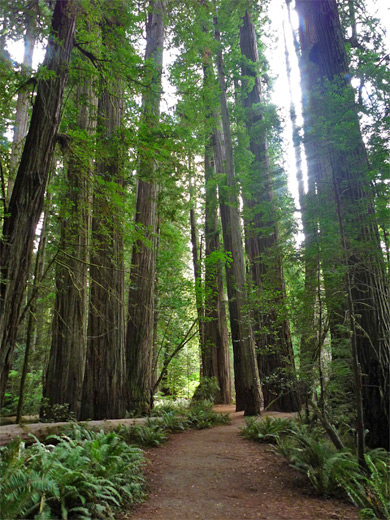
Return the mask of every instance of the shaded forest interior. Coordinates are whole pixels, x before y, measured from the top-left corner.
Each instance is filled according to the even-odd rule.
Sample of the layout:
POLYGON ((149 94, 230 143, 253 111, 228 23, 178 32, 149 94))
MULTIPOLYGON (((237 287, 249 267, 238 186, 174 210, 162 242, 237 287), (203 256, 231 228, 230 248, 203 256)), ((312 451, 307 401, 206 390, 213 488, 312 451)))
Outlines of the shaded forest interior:
POLYGON ((367 3, 348 0, 288 0, 279 6, 285 22, 278 46, 284 46, 280 71, 290 101, 287 117, 275 101, 269 49, 277 43, 270 28, 271 2, 244 0, 150 1, 114 0, 0 1, 1 204, 0 357, 2 415, 40 414, 41 419, 112 419, 149 414, 158 400, 203 395, 220 404, 232 403, 247 416, 259 415, 262 409, 316 415, 337 448, 343 448, 340 431, 349 434, 362 467, 367 447, 389 449, 390 323, 389 288, 390 251, 389 156, 389 53, 380 20, 371 15, 367 3), (10 55, 15 41, 24 40, 24 61, 18 65, 10 55), (287 170, 296 174, 296 201, 287 188, 287 170), (42 45, 46 48, 43 63, 33 68, 33 55, 42 45), (295 152, 285 156, 290 142, 295 152), (300 88, 293 76, 300 74, 300 88))

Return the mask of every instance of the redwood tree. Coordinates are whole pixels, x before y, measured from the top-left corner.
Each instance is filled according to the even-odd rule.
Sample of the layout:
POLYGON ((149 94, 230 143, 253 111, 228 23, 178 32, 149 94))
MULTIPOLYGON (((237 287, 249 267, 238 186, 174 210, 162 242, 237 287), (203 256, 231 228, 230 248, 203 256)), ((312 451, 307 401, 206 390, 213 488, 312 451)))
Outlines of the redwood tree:
MULTIPOLYGON (((231 262, 227 267, 226 271, 231 331, 233 344, 236 399, 236 411, 244 410, 245 415, 259 415, 262 404, 262 396, 260 386, 253 333, 248 312, 248 305, 241 226, 239 209, 238 186, 235 171, 228 105, 227 100, 227 90, 223 62, 222 48, 219 44, 216 53, 216 59, 220 97, 220 104, 224 143, 224 158, 223 155, 221 134, 216 127, 213 133, 216 169, 217 173, 225 173, 226 181, 219 184, 220 207, 222 224, 224 247, 225 252, 231 255, 231 262)), ((216 41, 220 44, 220 37, 217 18, 214 19, 216 41)))
MULTIPOLYGON (((80 106, 77 118, 74 137, 65 150, 66 190, 60 213, 61 237, 56 269, 56 296, 52 327, 52 341, 43 394, 48 400, 49 405, 67 403, 78 418, 80 410, 86 351, 88 276, 91 178, 93 149, 90 145, 88 137, 96 128, 96 97, 93 91, 92 80, 87 78, 84 84, 80 84, 76 91, 76 101, 80 106)), ((44 413, 51 415, 48 407, 44 413)))
POLYGON ((68 66, 74 43, 77 4, 70 0, 57 0, 53 13, 51 38, 49 38, 44 65, 46 72, 39 81, 30 124, 7 214, 4 219, 3 234, 0 246, 1 279, 0 296, 0 339, 1 343, 0 358, 0 370, 1 376, 0 399, 3 397, 19 324, 19 314, 29 272, 30 262, 35 236, 36 227, 41 215, 49 169, 53 154, 60 117, 64 90, 68 76, 68 66))
POLYGON ((135 224, 139 236, 133 246, 131 265, 128 312, 128 321, 126 337, 126 384, 129 410, 144 413, 149 411, 152 399, 152 367, 153 345, 155 266, 155 239, 157 227, 157 218, 156 213, 158 188, 156 176, 157 162, 151 147, 153 133, 159 123, 163 48, 164 42, 164 17, 165 1, 153 0, 150 5, 146 29, 146 39, 145 62, 149 84, 143 91, 142 100, 143 112, 140 131, 142 144, 139 148, 139 159, 135 224))
MULTIPOLYGON (((364 427, 368 430, 367 439, 368 446, 389 448, 389 397, 390 327, 389 293, 374 208, 372 187, 369 178, 370 167, 361 133, 353 90, 350 84, 348 60, 340 24, 336 0, 296 0, 300 19, 300 35, 305 93, 308 97, 311 120, 319 122, 311 131, 311 140, 315 140, 317 149, 316 153, 327 167, 329 176, 333 186, 337 218, 342 245, 345 274, 345 290, 348 296, 348 310, 351 329, 351 342, 355 372, 355 389, 358 402, 361 382, 364 419, 364 427)), ((360 425, 360 434, 363 434, 363 425, 360 425)))
POLYGON ((243 191, 246 246, 253 285, 261 298, 261 292, 272 292, 272 296, 265 304, 267 308, 258 308, 254 314, 256 319, 255 329, 258 360, 264 398, 264 406, 272 410, 289 411, 298 411, 299 405, 296 384, 294 360, 289 322, 285 316, 286 308, 286 296, 278 227, 275 217, 276 211, 273 191, 267 139, 263 116, 260 109, 262 101, 260 74, 257 69, 259 62, 257 38, 254 26, 248 10, 243 17, 240 29, 240 42, 242 57, 241 65, 243 94, 242 100, 245 111, 244 117, 249 140, 249 149, 253 157, 243 191))

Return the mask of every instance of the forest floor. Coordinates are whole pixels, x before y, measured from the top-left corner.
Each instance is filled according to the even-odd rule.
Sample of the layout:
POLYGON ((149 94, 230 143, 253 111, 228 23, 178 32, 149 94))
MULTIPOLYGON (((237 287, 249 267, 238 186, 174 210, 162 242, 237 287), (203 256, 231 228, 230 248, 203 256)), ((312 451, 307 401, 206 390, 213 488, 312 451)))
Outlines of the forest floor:
MULTIPOLYGON (((358 520, 358 510, 348 503, 318 497, 311 490, 306 478, 293 468, 281 456, 274 454, 270 445, 260 444, 244 439, 239 433, 244 424, 243 413, 235 413, 233 406, 217 406, 216 411, 231 413, 232 424, 204 430, 192 430, 171 435, 167 445, 147 452, 148 465, 146 471, 149 499, 121 516, 121 520, 245 520, 358 520)), ((286 417, 290 414, 269 413, 273 416, 286 417)))

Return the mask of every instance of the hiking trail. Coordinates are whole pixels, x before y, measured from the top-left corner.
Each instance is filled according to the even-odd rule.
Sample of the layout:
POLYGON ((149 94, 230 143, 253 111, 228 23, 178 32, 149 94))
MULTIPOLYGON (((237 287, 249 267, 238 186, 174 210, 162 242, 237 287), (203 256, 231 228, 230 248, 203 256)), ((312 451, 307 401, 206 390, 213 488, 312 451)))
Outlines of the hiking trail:
MULTIPOLYGON (((191 430, 171 435, 167 444, 147 452, 148 465, 146 471, 148 500, 123 515, 120 520, 301 520, 358 520, 358 510, 351 505, 338 500, 319 497, 315 495, 305 477, 295 470, 280 456, 273 453, 270 445, 257 443, 244 439, 239 433, 244 424, 243 412, 236 413, 233 406, 215 406, 216 411, 231 413, 232 424, 203 430, 191 430)), ((287 417, 291 415, 273 412, 267 415, 278 417, 287 417)))

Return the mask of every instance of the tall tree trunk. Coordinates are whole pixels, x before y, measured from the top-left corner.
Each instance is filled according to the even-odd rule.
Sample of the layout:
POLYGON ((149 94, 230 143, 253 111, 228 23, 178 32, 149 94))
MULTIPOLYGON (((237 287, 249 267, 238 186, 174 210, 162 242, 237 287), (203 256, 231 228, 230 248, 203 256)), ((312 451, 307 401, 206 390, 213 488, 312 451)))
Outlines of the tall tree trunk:
MULTIPOLYGON (((27 133, 29 117, 28 111, 30 100, 30 94, 27 90, 23 89, 18 92, 16 107, 13 140, 9 168, 7 195, 8 202, 10 199, 21 154, 23 141, 27 133)), ((24 39, 24 55, 22 68, 24 73, 29 74, 31 73, 35 41, 35 37, 32 33, 35 20, 34 13, 30 13, 26 18, 26 33, 24 39)))
POLYGON ((0 294, 0 339, 1 343, 0 358, 0 372, 1 376, 0 401, 4 394, 17 333, 19 314, 28 276, 36 228, 42 211, 47 180, 56 139, 64 90, 68 75, 68 66, 74 41, 76 14, 76 5, 70 0, 57 0, 52 19, 52 33, 49 39, 46 56, 43 64, 52 75, 39 81, 37 95, 35 101, 30 125, 8 209, 8 213, 4 220, 2 240, 0 244, 1 283, 0 294))
MULTIPOLYGON (((52 326, 52 341, 43 395, 48 401, 48 406, 68 403, 70 409, 78 418, 80 411, 86 352, 88 276, 90 219, 90 201, 92 161, 89 154, 85 154, 85 149, 91 144, 83 137, 80 142, 72 142, 70 146, 67 172, 65 201, 62 206, 60 249, 57 260, 56 277, 56 296, 52 326)), ((80 106, 76 126, 86 135, 94 133, 96 125, 96 97, 94 93, 91 80, 77 86, 76 99, 80 106)), ((50 415, 50 407, 44 411, 50 415)))
POLYGON ((140 413, 149 413, 152 399, 152 366, 154 307, 155 251, 157 191, 156 172, 157 164, 147 145, 159 120, 160 108, 162 63, 164 39, 164 17, 165 1, 153 0, 150 4, 150 10, 147 23, 145 58, 150 68, 150 87, 144 91, 142 100, 143 108, 143 129, 146 134, 144 137, 146 145, 144 150, 139 150, 141 158, 138 173, 137 196, 135 223, 136 227, 143 235, 143 239, 137 239, 133 247, 130 280, 128 318, 126 341, 126 357, 128 406, 130 410, 140 413))
MULTIPOLYGON (((300 380, 302 385, 301 396, 304 400, 307 414, 309 413, 309 402, 311 398, 310 393, 314 385, 315 373, 313 369, 313 363, 317 354, 315 337, 313 333, 315 329, 316 281, 319 268, 318 255, 318 220, 315 214, 315 176, 311 163, 308 173, 306 193, 305 188, 302 164, 302 158, 303 150, 301 142, 300 131, 297 121, 297 112, 294 100, 291 73, 290 51, 287 44, 285 30, 284 32, 284 41, 287 77, 290 97, 290 117, 292 125, 292 140, 294 147, 296 177, 302 229, 304 237, 303 246, 304 274, 305 278, 304 283, 303 304, 300 319, 300 380)), ((286 0, 288 15, 288 20, 294 47, 294 51, 298 60, 300 56, 299 44, 292 25, 291 15, 290 0, 286 0)), ((305 97, 301 100, 303 108, 305 105, 305 97)))
POLYGON ((46 206, 38 248, 36 255, 34 274, 30 307, 28 313, 28 319, 25 350, 19 392, 19 397, 16 414, 16 422, 21 424, 24 401, 26 383, 31 356, 36 345, 37 333, 37 301, 39 294, 40 284, 43 282, 46 253, 48 221, 51 203, 51 198, 48 197, 49 203, 46 200, 46 206))
POLYGON ((258 310, 255 314, 256 322, 256 340, 260 373, 264 398, 264 406, 269 409, 284 411, 298 411, 299 401, 297 392, 294 359, 289 323, 286 317, 286 299, 284 277, 281 259, 280 243, 277 223, 274 218, 275 207, 268 153, 268 146, 265 130, 259 131, 263 117, 259 111, 259 106, 262 102, 260 77, 257 68, 259 62, 256 32, 247 10, 240 29, 240 43, 243 60, 241 68, 243 81, 243 104, 245 111, 245 122, 249 139, 249 148, 254 158, 250 169, 248 182, 243 190, 244 200, 244 218, 246 226, 246 244, 253 284, 261 297, 262 292, 272 292, 273 296, 264 303, 267 308, 258 310))
POLYGON ((199 340, 201 359, 201 378, 204 374, 205 352, 205 343, 204 332, 205 328, 204 313, 204 301, 202 284, 201 267, 201 254, 198 230, 194 205, 195 205, 195 201, 193 199, 193 186, 190 186, 190 203, 191 201, 190 216, 191 242, 192 248, 192 258, 195 286, 195 297, 198 320, 199 340))
POLYGON ((123 155, 120 132, 123 113, 123 86, 120 81, 109 89, 104 86, 98 102, 98 154, 96 168, 97 175, 100 180, 94 192, 92 224, 90 280, 90 296, 88 318, 87 352, 80 418, 85 419, 104 419, 124 417, 126 406, 124 385, 125 367, 125 330, 124 291, 125 275, 124 271, 123 218, 118 200, 123 197, 123 155))
MULTIPOLYGON (((358 358, 355 367, 361 365, 363 389, 364 426, 368 430, 367 442, 370 447, 382 446, 389 449, 389 406, 390 322, 389 293, 373 203, 373 195, 368 176, 369 168, 366 151, 362 139, 354 97, 354 92, 349 83, 348 61, 335 0, 296 0, 301 22, 300 36, 305 78, 311 113, 326 124, 313 129, 313 136, 317 138, 318 154, 324 155, 328 162, 338 208, 340 231, 343 237, 343 251, 347 282, 346 289, 350 287, 352 320, 355 333, 353 337, 358 358)), ((359 374, 355 374, 355 380, 359 381, 359 374)))
MULTIPOLYGON (((224 245, 225 252, 231 253, 231 262, 226 270, 231 330, 233 343, 236 398, 236 411, 244 410, 245 415, 255 415, 260 414, 262 399, 255 350, 254 339, 247 308, 248 303, 246 290, 245 269, 238 196, 238 185, 236 181, 226 90, 226 84, 223 67, 222 52, 220 48, 216 55, 222 122, 225 150, 225 161, 222 160, 222 145, 220 135, 216 129, 214 133, 215 162, 217 173, 226 173, 226 184, 220 183, 220 206, 224 245)), ((214 17, 215 31, 215 38, 220 46, 220 36, 217 26, 217 19, 214 17)))
POLYGON ((231 393, 231 380, 229 346, 223 282, 222 265, 220 258, 221 247, 220 242, 220 229, 218 215, 218 202, 217 187, 214 177, 214 164, 212 142, 206 144, 205 157, 205 253, 205 311, 204 338, 204 366, 203 373, 204 377, 216 377, 219 385, 219 391, 215 399, 215 404, 229 404, 232 398, 231 393))

